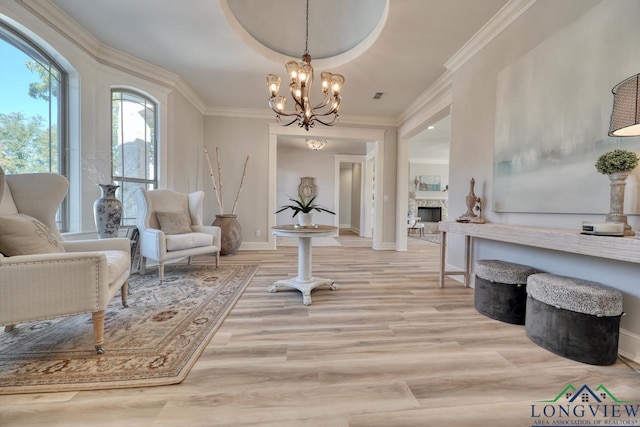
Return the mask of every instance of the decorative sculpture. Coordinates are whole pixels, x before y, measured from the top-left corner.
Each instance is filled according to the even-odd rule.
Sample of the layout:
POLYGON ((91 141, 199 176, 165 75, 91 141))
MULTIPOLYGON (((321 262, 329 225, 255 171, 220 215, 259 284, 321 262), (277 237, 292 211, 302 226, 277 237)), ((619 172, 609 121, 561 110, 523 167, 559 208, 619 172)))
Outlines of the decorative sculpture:
POLYGON ((461 216, 457 220, 457 222, 463 222, 484 223, 484 220, 482 218, 482 202, 481 198, 476 196, 474 192, 475 180, 474 178, 471 178, 470 183, 470 191, 466 198, 467 211, 461 216), (478 211, 478 216, 474 211, 478 211))

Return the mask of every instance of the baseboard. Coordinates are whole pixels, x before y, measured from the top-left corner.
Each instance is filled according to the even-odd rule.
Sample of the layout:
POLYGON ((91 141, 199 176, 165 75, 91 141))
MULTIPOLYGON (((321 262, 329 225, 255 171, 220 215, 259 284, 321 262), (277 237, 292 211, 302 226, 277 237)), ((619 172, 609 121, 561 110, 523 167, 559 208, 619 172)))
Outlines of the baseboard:
POLYGON ((339 224, 339 228, 342 229, 351 229, 351 225, 350 223, 348 224, 339 224))
POLYGON ((384 242, 378 247, 373 247, 374 250, 391 250, 395 251, 396 250, 396 246, 395 243, 389 242, 384 242))
POLYGON ((640 363, 640 335, 626 330, 621 328, 620 330, 619 345, 619 354, 624 357, 637 363, 640 363))

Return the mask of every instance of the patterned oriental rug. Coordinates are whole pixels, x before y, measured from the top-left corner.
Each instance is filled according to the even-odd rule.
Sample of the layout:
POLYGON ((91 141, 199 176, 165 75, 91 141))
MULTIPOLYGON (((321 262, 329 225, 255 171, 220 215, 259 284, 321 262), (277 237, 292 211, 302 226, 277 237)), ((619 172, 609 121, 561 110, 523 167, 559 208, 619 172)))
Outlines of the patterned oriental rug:
POLYGON ((259 265, 221 265, 218 271, 211 265, 175 265, 166 266, 165 282, 160 286, 156 269, 143 276, 130 276, 129 308, 123 308, 119 294, 114 298, 107 309, 105 323, 105 354, 99 356, 93 349, 94 339, 90 314, 80 315, 37 322, 18 324, 12 332, 0 332, 0 394, 47 392, 155 386, 179 383, 183 380, 257 271, 259 265))

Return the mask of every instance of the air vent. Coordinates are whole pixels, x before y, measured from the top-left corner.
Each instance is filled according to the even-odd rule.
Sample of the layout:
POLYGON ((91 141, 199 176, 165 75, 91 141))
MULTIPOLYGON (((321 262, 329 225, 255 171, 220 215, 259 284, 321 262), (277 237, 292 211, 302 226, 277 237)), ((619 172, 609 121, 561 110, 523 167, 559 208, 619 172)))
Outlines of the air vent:
POLYGON ((384 94, 383 92, 376 92, 374 96, 373 97, 374 100, 378 100, 381 99, 384 94))

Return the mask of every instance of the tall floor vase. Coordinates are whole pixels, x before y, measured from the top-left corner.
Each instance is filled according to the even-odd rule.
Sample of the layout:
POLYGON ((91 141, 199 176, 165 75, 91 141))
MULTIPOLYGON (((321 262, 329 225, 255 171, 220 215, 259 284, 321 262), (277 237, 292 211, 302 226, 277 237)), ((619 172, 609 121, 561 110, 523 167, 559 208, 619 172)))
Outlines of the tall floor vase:
POLYGON ((240 224, 237 220, 237 215, 233 214, 223 214, 217 215, 212 225, 217 226, 221 228, 221 248, 220 255, 225 256, 235 254, 239 248, 242 241, 242 230, 240 224))
POLYGON ((94 202, 94 217, 99 239, 117 237, 121 222, 122 208, 122 203, 115 195, 117 189, 120 185, 104 184, 99 184, 103 195, 94 202))
POLYGON ((606 217, 606 222, 617 223, 624 223, 624 236, 631 236, 635 235, 627 221, 627 216, 623 213, 624 207, 624 195, 626 183, 626 180, 629 174, 628 172, 619 172, 617 173, 609 174, 611 191, 610 196, 610 211, 606 217))

